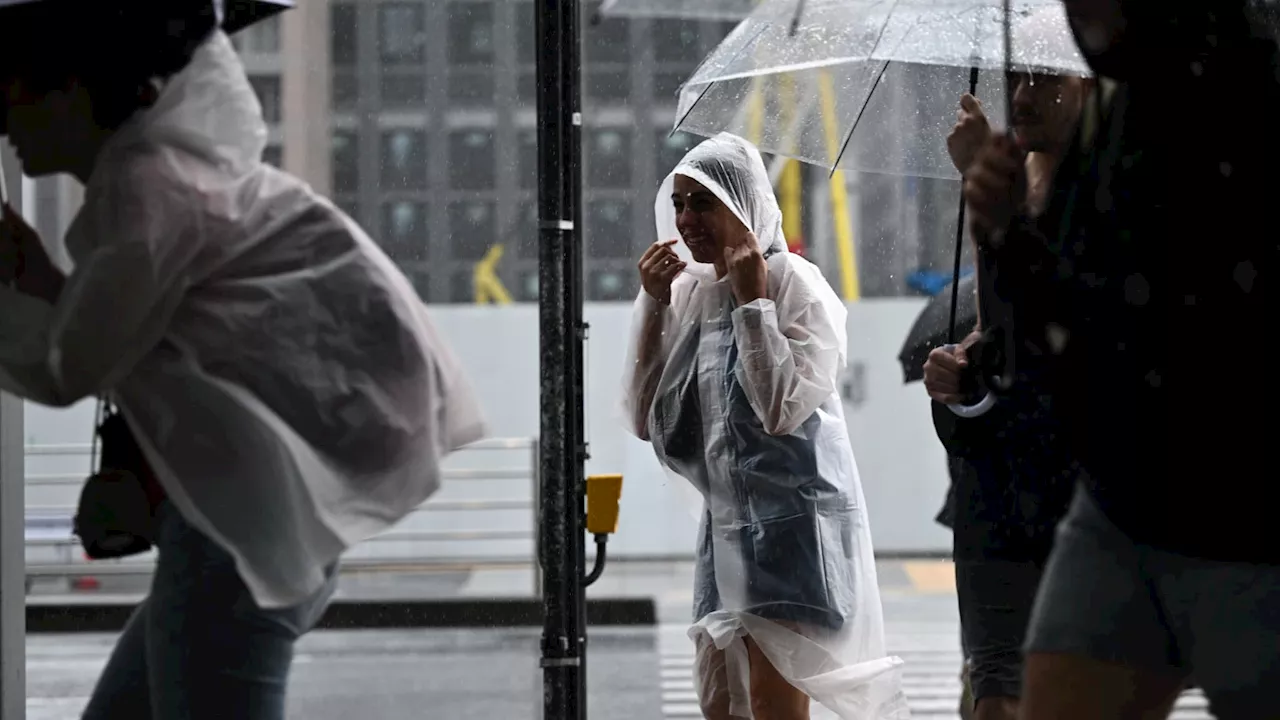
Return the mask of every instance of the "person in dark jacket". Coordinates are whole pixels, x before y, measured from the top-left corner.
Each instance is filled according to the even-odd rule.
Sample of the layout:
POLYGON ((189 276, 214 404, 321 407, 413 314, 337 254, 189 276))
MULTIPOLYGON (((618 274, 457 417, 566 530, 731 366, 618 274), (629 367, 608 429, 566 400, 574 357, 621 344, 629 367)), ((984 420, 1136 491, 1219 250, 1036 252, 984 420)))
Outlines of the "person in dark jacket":
POLYGON ((1114 92, 1101 94, 1058 178, 1052 203, 1061 221, 1038 237, 1001 237, 998 231, 1015 211, 1023 183, 1021 153, 1008 139, 992 134, 964 182, 974 236, 1000 266, 1016 344, 1045 359, 1041 387, 1047 389, 1073 456, 1080 461, 1082 483, 1058 535, 1029 629, 1022 718, 1163 718, 1190 676, 1206 692, 1212 714, 1224 720, 1280 717, 1280 535, 1274 529, 1273 425, 1254 396, 1232 382, 1270 366, 1271 331, 1278 313, 1274 287, 1278 250, 1273 217, 1280 163, 1280 61, 1269 4, 1242 0, 1160 3, 1132 0, 1065 0, 1080 49, 1098 74, 1115 80, 1114 92))
MULTIPOLYGON (((960 419, 944 405, 965 402, 965 376, 972 374, 966 351, 979 335, 976 331, 957 347, 935 348, 925 366, 925 385, 934 401, 935 427, 948 452, 964 465, 954 484, 954 554, 960 616, 977 720, 1013 720, 1016 716, 1023 672, 1021 651, 1040 579, 1052 545, 1054 529, 1067 510, 1074 483, 1074 464, 1059 435, 1048 397, 1034 380, 1042 370, 1035 362, 1023 366, 1024 383, 979 418, 960 419)), ((1054 173, 1070 144, 1093 81, 1087 78, 1021 72, 1009 76, 1009 90, 1013 93, 1014 131, 1020 145, 1030 151, 1024 160, 1031 187, 1017 218, 1006 229, 1013 242, 1028 228, 1054 225, 1058 218, 1045 211, 1054 173)), ((957 168, 965 174, 990 132, 983 109, 974 97, 962 96, 958 122, 947 141, 957 168)))

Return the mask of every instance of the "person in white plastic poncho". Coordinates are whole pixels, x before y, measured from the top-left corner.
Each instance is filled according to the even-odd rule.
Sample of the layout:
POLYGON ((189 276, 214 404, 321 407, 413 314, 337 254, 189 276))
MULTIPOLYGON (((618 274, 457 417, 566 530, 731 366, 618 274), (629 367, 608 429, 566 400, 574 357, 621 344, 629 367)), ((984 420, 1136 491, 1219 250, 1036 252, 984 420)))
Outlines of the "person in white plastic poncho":
POLYGON ((284 717, 285 688, 295 640, 315 623, 333 591, 335 563, 344 550, 404 517, 439 486, 441 457, 482 434, 481 418, 457 361, 444 346, 410 283, 360 228, 302 182, 262 163, 267 134, 259 105, 234 50, 209 13, 184 24, 127 21, 114 7, 165 12, 194 2, 35 2, 27 19, 35 22, 42 6, 54 13, 24 32, 31 58, 8 58, 4 78, 7 132, 29 176, 70 173, 85 184, 84 203, 64 239, 74 268, 56 268, 29 226, 6 208, 2 241, 21 258, 2 265, 16 286, 0 286, 0 388, 45 405, 66 406, 92 396, 109 396, 117 403, 161 486, 154 512, 158 563, 149 593, 122 635, 84 714, 88 720, 200 719, 277 720, 284 717), (173 46, 175 26, 191 38, 185 49, 173 46))
POLYGON ((900 685, 901 660, 886 655, 881 607, 865 506, 836 383, 846 356, 846 310, 816 267, 786 250, 780 211, 759 152, 743 139, 724 133, 693 148, 661 186, 655 208, 659 238, 639 262, 643 289, 636 303, 624 408, 635 435, 650 442, 662 466, 692 484, 703 497, 704 513, 697 550, 693 639, 697 646, 696 680, 704 715, 711 719, 793 720, 815 717, 867 720, 908 717, 900 685))

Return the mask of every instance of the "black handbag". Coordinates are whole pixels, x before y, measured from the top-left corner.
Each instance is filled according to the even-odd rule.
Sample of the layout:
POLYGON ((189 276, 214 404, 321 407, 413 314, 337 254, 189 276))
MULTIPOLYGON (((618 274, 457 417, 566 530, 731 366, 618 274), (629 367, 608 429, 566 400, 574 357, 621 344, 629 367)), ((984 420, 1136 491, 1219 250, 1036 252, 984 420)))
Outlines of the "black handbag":
POLYGON ((101 449, 99 469, 86 482, 82 490, 74 523, 74 530, 87 556, 93 560, 119 558, 143 553, 152 548, 155 537, 155 524, 152 504, 147 492, 145 479, 151 471, 139 446, 123 415, 109 401, 100 402, 94 441, 94 456, 101 449))

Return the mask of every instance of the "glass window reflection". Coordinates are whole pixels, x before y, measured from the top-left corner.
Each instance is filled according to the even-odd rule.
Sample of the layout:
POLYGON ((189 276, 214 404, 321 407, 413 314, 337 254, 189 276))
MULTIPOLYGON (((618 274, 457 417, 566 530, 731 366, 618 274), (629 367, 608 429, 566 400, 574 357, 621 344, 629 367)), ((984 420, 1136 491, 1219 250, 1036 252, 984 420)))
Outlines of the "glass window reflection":
POLYGON ((654 20, 652 27, 652 37, 655 59, 660 62, 699 63, 702 54, 698 24, 684 20, 668 19, 654 20))
POLYGON ((427 181, 426 140, 425 131, 410 129, 397 129, 383 132, 380 163, 382 187, 386 189, 399 190, 425 189, 427 181))
POLYGON ((631 133, 627 130, 616 128, 592 129, 588 149, 588 181, 593 187, 629 188, 631 184, 631 133))
POLYGON ((378 8, 379 42, 379 56, 384 64, 391 65, 422 62, 424 58, 424 43, 423 26, 424 22, 423 5, 415 3, 396 2, 382 4, 378 8))
POLYGON ((411 262, 427 260, 428 255, 428 229, 426 221, 426 207, 424 203, 405 200, 384 202, 381 238, 383 247, 394 260, 411 262))
POLYGON ((496 239, 497 229, 494 204, 490 201, 475 200, 451 202, 448 209, 450 235, 449 242, 454 259, 475 261, 481 259, 496 239))
POLYGON ((588 257, 595 258, 630 258, 633 254, 632 250, 633 232, 630 201, 618 199, 592 198, 586 202, 586 230, 585 241, 588 257))
POLYGON ((333 132, 331 145, 332 169, 332 185, 335 193, 356 192, 359 187, 358 138, 354 130, 340 129, 333 132))
POLYGON ((615 302, 632 300, 638 292, 635 277, 636 273, 620 269, 599 269, 591 272, 589 276, 588 295, 590 300, 598 302, 615 302))
POLYGON ((493 8, 491 4, 478 2, 453 2, 448 4, 448 55, 450 64, 466 66, 471 65, 491 65, 494 58, 494 27, 493 8))
POLYGON ((493 188, 495 181, 495 158, 492 132, 486 129, 474 129, 450 133, 449 143, 450 151, 449 163, 450 181, 453 188, 465 190, 485 190, 493 188))
POLYGON ((355 3, 347 2, 336 2, 330 6, 330 21, 331 25, 330 48, 332 62, 336 65, 343 66, 354 65, 357 61, 357 15, 355 3))
POLYGON ((656 139, 657 146, 655 175, 659 180, 664 179, 675 167, 688 151, 694 147, 701 139, 696 136, 682 132, 673 133, 658 131, 656 139))
POLYGON ((264 120, 269 124, 273 124, 281 122, 282 113, 281 80, 280 76, 260 75, 249 75, 249 81, 261 106, 264 120))

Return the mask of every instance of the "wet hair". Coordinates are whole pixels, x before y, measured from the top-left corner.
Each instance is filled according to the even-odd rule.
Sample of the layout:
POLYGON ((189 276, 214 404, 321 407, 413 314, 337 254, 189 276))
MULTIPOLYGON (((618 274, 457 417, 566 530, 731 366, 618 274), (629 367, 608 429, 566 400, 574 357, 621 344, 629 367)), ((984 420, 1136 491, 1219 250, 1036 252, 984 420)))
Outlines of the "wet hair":
POLYGON ((117 128, 138 110, 150 104, 152 83, 176 74, 188 64, 199 46, 216 28, 216 18, 212 0, 131 0, 121 3, 98 0, 38 0, 6 10, 0 16, 0 72, 7 81, 18 77, 35 93, 49 92, 77 82, 87 89, 92 100, 96 122, 103 128, 117 128))

